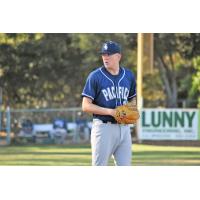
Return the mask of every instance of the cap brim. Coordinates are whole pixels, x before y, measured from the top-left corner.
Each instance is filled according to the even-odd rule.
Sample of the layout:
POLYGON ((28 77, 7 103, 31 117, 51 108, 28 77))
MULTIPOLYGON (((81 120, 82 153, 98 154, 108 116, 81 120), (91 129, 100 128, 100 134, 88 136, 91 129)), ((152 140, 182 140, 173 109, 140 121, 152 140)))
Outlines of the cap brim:
POLYGON ((115 53, 111 52, 113 53, 109 52, 99 52, 100 55, 105 54, 112 55, 117 53, 118 52, 115 53))

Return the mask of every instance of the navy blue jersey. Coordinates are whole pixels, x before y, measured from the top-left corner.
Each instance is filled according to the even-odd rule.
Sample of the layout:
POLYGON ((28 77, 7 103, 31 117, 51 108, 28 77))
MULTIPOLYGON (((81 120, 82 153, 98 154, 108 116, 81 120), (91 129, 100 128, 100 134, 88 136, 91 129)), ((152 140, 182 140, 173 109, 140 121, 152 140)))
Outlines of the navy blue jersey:
MULTIPOLYGON (((98 68, 89 74, 84 88, 82 93, 82 97, 87 97, 91 99, 93 103, 99 106, 107 108, 115 108, 118 106, 125 104, 135 96, 136 96, 136 85, 135 78, 133 74, 130 70, 120 67, 119 74, 117 75, 113 75, 107 71, 105 67, 104 66, 98 68)), ((105 116, 101 115, 93 114, 94 118, 96 118, 107 121, 114 121, 114 118, 111 116, 105 116)))

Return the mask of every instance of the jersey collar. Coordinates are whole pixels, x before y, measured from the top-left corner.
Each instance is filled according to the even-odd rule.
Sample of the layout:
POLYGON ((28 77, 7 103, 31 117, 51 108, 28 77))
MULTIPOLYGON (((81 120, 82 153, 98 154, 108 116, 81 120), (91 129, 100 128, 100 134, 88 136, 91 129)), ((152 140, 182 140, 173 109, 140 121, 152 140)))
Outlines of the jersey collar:
POLYGON ((119 68, 119 73, 117 75, 113 75, 104 67, 106 66, 102 66, 101 69, 108 77, 112 78, 116 78, 120 79, 123 75, 123 70, 121 66, 119 68))

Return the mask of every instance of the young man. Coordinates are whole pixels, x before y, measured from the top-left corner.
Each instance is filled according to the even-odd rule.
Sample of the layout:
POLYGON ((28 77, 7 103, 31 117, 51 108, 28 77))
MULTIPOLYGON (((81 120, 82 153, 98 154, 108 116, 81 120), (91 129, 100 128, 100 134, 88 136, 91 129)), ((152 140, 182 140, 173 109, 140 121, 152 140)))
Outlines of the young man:
POLYGON ((136 105, 136 87, 135 80, 134 76, 130 70, 126 69, 119 64, 121 59, 121 49, 118 43, 112 41, 108 41, 103 44, 101 51, 102 58, 103 62, 103 66, 98 68, 94 71, 90 73, 88 77, 84 88, 82 94, 83 99, 82 104, 82 108, 84 112, 88 112, 93 114, 93 122, 91 134, 92 156, 92 165, 98 166, 102 165, 103 166, 107 165, 110 157, 113 156, 116 165, 123 166, 127 166, 131 165, 131 147, 132 143, 131 141, 130 126, 128 125, 117 124, 116 120, 114 119, 115 113, 115 107, 131 102, 136 105))

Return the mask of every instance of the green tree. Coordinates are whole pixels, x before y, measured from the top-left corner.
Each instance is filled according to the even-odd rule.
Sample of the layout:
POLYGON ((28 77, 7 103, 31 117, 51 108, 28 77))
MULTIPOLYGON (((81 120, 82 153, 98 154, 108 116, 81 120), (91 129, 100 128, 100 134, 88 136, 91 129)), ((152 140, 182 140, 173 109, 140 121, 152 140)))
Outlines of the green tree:
POLYGON ((106 40, 115 40, 122 43, 124 53, 123 64, 128 65, 129 68, 133 68, 136 60, 132 51, 136 46, 136 39, 134 44, 132 41, 136 34, 0 34, 0 82, 1 86, 4 90, 4 99, 7 104, 9 103, 13 108, 49 107, 61 107, 80 106, 81 100, 81 92, 87 76, 90 71, 102 64, 99 53, 101 44, 106 40))
POLYGON ((192 79, 192 87, 189 94, 191 99, 192 98, 198 99, 198 106, 200 109, 200 94, 199 96, 200 92, 200 56, 197 56, 197 57, 193 59, 193 63, 195 70, 196 68, 196 73, 193 74, 192 79))
MULTIPOLYGON (((179 105, 178 103, 183 100, 188 100, 188 102, 192 101, 188 99, 190 89, 192 85, 191 77, 194 71, 195 71, 191 61, 192 57, 199 53, 198 41, 200 40, 200 35, 194 34, 155 34, 155 54, 156 66, 159 70, 161 79, 163 83, 164 91, 166 95, 166 107, 175 107, 182 106, 181 104, 179 105)), ((198 102, 193 103, 192 106, 196 106, 198 102)))
MULTIPOLYGON (((80 106, 81 102, 81 92, 88 74, 97 67, 102 65, 101 57, 98 53, 103 42, 110 40, 118 41, 122 46, 122 59, 121 64, 132 70, 137 76, 137 34, 120 33, 82 34, 84 33, 68 34, 6 34, 0 33, 0 85, 3 89, 4 95, 4 102, 11 105, 12 108, 53 107, 65 107, 80 106)), ((200 43, 200 34, 188 34, 155 34, 155 65, 156 67, 154 75, 146 74, 144 78, 144 92, 145 106, 149 107, 162 105, 169 107, 175 107, 182 106, 178 101, 187 100, 189 107, 197 107, 197 102, 193 102, 199 97, 199 71, 198 56, 200 52, 199 41, 200 43), (166 100, 165 104, 162 103, 166 100)))

